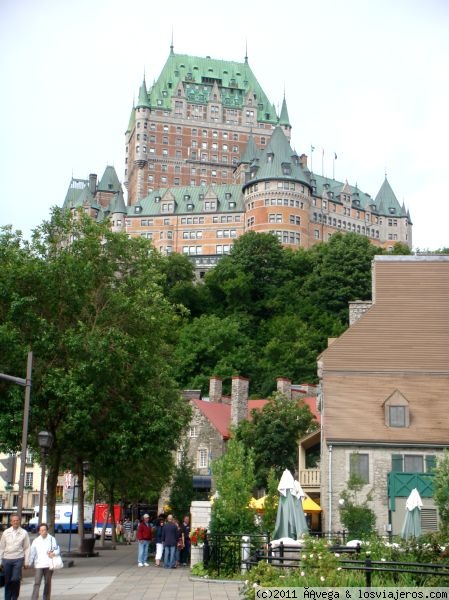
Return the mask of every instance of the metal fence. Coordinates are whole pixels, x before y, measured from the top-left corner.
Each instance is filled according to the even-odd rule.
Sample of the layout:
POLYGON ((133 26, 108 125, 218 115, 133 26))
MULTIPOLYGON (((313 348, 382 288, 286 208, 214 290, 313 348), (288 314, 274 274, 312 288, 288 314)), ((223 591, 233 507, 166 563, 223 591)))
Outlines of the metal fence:
POLYGON ((250 535, 232 534, 212 534, 208 533, 205 539, 203 549, 203 563, 205 568, 212 571, 218 575, 238 573, 242 571, 250 568, 249 559, 266 548, 270 541, 269 534, 250 535))
MULTIPOLYGON (((339 564, 343 570, 359 571, 365 574, 365 587, 371 587, 373 574, 391 573, 396 574, 412 574, 418 581, 420 577, 425 578, 429 576, 435 576, 449 581, 449 564, 388 561, 373 561, 370 556, 360 559, 347 558, 348 554, 359 556, 361 551, 360 545, 349 546, 336 545, 329 547, 329 551, 340 553, 339 564)), ((266 561, 273 566, 281 568, 298 568, 301 564, 301 547, 284 545, 281 541, 279 546, 274 550, 269 543, 266 553, 259 548, 246 562, 249 568, 262 561, 266 561)))

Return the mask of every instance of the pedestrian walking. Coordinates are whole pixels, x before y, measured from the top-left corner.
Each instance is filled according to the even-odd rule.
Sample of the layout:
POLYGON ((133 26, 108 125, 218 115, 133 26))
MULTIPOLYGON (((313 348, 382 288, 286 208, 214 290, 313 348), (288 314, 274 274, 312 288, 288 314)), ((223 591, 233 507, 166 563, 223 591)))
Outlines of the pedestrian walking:
POLYGON ((162 530, 162 539, 164 547, 164 568, 176 568, 176 553, 178 541, 180 536, 177 525, 174 521, 171 514, 167 516, 167 521, 162 530))
POLYGON ((181 556, 180 561, 184 567, 190 565, 190 553, 191 549, 190 530, 190 517, 186 515, 183 520, 181 525, 181 529, 183 537, 183 548, 181 552, 181 556))
POLYGON ((31 600, 38 600, 39 596, 39 592, 42 580, 44 578, 44 585, 43 596, 44 600, 50 600, 51 596, 51 583, 53 571, 50 567, 52 557, 60 555, 60 548, 55 538, 48 533, 48 524, 42 523, 39 528, 39 536, 33 542, 31 546, 30 557, 30 567, 34 564, 35 570, 35 576, 33 590, 31 600))
POLYGON ((16 600, 19 598, 22 572, 23 567, 28 568, 30 555, 30 539, 27 531, 20 527, 20 520, 18 515, 14 514, 10 518, 11 526, 4 531, 0 541, 0 562, 3 566, 5 579, 5 600, 16 600))
POLYGON ((129 518, 130 517, 126 517, 123 524, 123 527, 125 539, 125 544, 130 545, 132 540, 133 534, 133 524, 129 518))
POLYGON ((138 551, 138 566, 141 567, 145 566, 149 566, 148 559, 148 549, 149 543, 152 539, 152 528, 149 522, 149 514, 144 514, 143 518, 139 525, 137 529, 138 551))
POLYGON ((163 527, 165 522, 163 518, 160 518, 156 529, 156 546, 155 563, 157 567, 159 567, 163 556, 163 547, 164 549, 162 538, 163 527))
POLYGON ((122 521, 120 519, 120 521, 116 523, 116 539, 118 543, 123 543, 124 539, 123 537, 124 533, 124 529, 122 521))

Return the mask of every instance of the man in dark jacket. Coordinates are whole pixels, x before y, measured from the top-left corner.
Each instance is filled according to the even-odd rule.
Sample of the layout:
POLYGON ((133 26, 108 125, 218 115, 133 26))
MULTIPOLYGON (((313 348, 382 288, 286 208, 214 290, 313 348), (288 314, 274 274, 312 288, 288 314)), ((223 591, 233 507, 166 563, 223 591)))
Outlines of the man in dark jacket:
POLYGON ((176 551, 178 540, 180 536, 180 533, 177 526, 173 521, 173 515, 168 515, 166 524, 164 526, 162 532, 162 541, 164 545, 164 568, 176 568, 176 551))
POLYGON ((191 545, 190 538, 190 518, 186 515, 183 520, 183 523, 181 524, 181 528, 183 539, 183 548, 181 554, 181 562, 183 566, 187 566, 190 562, 190 549, 191 545))

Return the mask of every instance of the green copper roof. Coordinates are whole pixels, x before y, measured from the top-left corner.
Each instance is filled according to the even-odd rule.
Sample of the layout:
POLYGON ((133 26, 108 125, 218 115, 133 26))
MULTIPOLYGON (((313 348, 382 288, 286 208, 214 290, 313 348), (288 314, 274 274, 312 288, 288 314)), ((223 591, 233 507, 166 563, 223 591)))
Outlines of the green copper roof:
POLYGON ((74 207, 78 205, 78 200, 83 191, 85 187, 88 187, 89 183, 87 180, 72 178, 69 185, 63 205, 63 209, 69 209, 74 207))
POLYGON ((110 213, 118 213, 127 214, 127 209, 124 200, 123 193, 121 189, 120 191, 115 193, 110 203, 110 208, 109 206, 110 213))
POLYGON ((260 153, 260 157, 256 160, 250 168, 250 172, 255 174, 248 183, 263 179, 284 179, 298 181, 310 185, 309 179, 300 164, 297 154, 292 149, 288 140, 279 124, 274 130, 267 147, 260 153))
POLYGON ((152 108, 164 108, 171 111, 171 100, 178 82, 182 81, 188 103, 208 104, 214 83, 216 82, 220 91, 221 101, 225 107, 242 109, 245 105, 247 96, 249 92, 255 93, 258 120, 262 122, 277 123, 277 117, 276 112, 257 80, 247 62, 241 63, 230 61, 176 54, 171 52, 157 80, 150 89, 148 96, 152 108))
POLYGON ((134 127, 135 123, 135 108, 134 105, 131 111, 128 125, 127 129, 125 133, 128 133, 132 131, 134 127))
POLYGON ((100 191, 117 192, 122 191, 122 187, 120 183, 116 172, 114 166, 107 166, 101 180, 98 185, 98 190, 100 191))
POLYGON ((216 213, 243 212, 243 197, 241 185, 215 185, 213 186, 197 186, 175 187, 159 189, 152 192, 145 198, 140 201, 137 206, 142 208, 140 212, 136 212, 136 204, 127 208, 128 215, 153 216, 163 214, 169 218, 170 213, 162 212, 161 206, 164 202, 171 201, 175 202, 174 214, 203 214, 207 211, 204 206, 205 201, 216 200, 217 209, 209 212, 216 213))
POLYGON ((375 199, 375 202, 378 208, 378 212, 383 215, 387 216, 388 215, 404 216, 407 214, 402 209, 386 177, 375 199))
POLYGON ((144 79, 140 87, 139 92, 138 102, 137 103, 136 108, 144 107, 145 108, 150 108, 150 104, 149 102, 145 78, 144 79))
POLYGON ((240 159, 240 163, 248 164, 258 157, 259 151, 255 143, 254 137, 251 132, 248 141, 243 153, 240 159))
POLYGON ((285 96, 284 96, 282 104, 280 116, 279 120, 279 124, 285 126, 291 127, 290 120, 289 122, 289 117, 287 107, 285 96))

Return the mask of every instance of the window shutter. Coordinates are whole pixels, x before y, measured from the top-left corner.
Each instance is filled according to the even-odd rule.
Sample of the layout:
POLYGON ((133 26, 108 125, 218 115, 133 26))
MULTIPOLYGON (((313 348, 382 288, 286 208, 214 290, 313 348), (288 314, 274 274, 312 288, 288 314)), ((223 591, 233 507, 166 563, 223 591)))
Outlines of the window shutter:
POLYGON ((403 472, 403 456, 400 454, 392 454, 392 466, 391 468, 392 472, 403 472))
POLYGON ((436 456, 434 455, 425 455, 426 472, 431 472, 436 466, 436 456))

